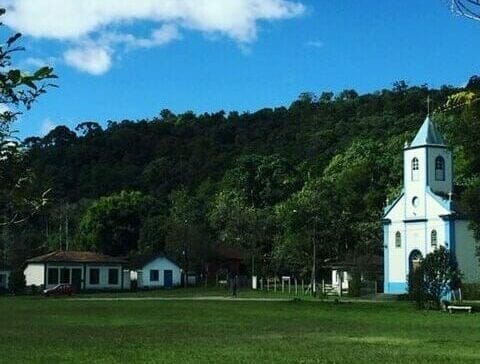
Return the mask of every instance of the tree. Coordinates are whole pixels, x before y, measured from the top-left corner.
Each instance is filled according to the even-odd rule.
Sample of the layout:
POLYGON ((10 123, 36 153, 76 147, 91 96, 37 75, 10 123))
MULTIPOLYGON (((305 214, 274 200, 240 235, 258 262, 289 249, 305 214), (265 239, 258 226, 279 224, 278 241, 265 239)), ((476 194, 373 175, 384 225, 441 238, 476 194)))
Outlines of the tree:
POLYGON ((183 264, 183 270, 185 275, 184 286, 188 287, 188 274, 191 269, 195 270, 202 269, 209 250, 209 238, 205 224, 200 214, 200 210, 196 199, 189 193, 185 187, 181 187, 171 192, 169 196, 170 207, 167 223, 167 233, 165 245, 165 249, 168 254, 183 264))
MULTIPOLYGON (((1 170, 0 177, 2 208, 0 212, 0 225, 5 226, 23 221, 45 203, 45 195, 35 198, 24 191, 33 183, 34 175, 22 166, 23 155, 20 153, 18 140, 12 134, 11 126, 24 109, 30 109, 34 101, 41 95, 45 93, 47 88, 54 85, 43 81, 56 78, 51 67, 43 67, 30 74, 19 69, 13 68, 12 56, 16 53, 25 49, 20 46, 16 46, 21 34, 17 32, 0 45, 0 161, 4 164, 8 164, 9 171, 5 174, 6 168, 1 170)), ((5 15, 5 9, 0 8, 0 16, 5 15)), ((1 28, 4 23, 0 23, 1 28)))
POLYGON ((451 0, 451 9, 456 13, 474 20, 480 21, 480 0, 451 0))
POLYGON ((78 239, 84 244, 85 248, 91 248, 106 254, 117 256, 123 256, 137 252, 140 232, 143 223, 148 215, 150 209, 154 202, 152 198, 139 192, 122 192, 98 199, 87 209, 80 222, 79 235, 78 239))
POLYGON ((442 297, 452 290, 458 289, 460 285, 460 273, 454 255, 442 246, 434 251, 426 255, 425 259, 421 262, 421 267, 424 277, 425 297, 435 304, 438 309, 440 306, 442 297))

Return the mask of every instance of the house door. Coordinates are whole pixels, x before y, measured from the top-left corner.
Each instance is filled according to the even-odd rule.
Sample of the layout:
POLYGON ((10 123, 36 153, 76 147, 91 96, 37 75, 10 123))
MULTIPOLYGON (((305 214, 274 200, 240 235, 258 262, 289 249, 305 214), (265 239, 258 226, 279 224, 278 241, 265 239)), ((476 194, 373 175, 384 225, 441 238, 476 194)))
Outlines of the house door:
POLYGON ((72 286, 76 292, 82 289, 82 270, 79 268, 73 268, 72 271, 72 286))
POLYGON ((164 270, 164 288, 171 288, 173 285, 173 271, 171 270, 164 270))

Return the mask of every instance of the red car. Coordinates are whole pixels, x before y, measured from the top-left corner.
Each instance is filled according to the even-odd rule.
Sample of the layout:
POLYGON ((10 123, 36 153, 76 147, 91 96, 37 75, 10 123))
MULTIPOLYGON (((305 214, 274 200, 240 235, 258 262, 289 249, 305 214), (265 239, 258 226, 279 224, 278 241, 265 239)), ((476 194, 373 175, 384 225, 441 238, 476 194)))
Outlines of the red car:
POLYGON ((60 296, 65 295, 72 296, 74 292, 73 287, 69 284, 59 284, 51 288, 43 290, 43 293, 45 297, 54 296, 60 296))

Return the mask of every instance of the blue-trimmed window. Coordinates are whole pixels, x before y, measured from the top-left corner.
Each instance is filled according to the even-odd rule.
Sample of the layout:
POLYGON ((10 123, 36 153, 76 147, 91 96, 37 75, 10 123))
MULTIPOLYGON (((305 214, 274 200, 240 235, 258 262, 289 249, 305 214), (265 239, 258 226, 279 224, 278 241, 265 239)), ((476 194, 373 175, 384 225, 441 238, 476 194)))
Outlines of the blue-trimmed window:
POLYGON ((436 230, 432 230, 431 233, 431 246, 432 248, 436 248, 437 247, 438 239, 438 235, 436 230))
POLYGON ((438 181, 444 181, 445 179, 445 161, 443 157, 442 156, 438 156, 435 160, 435 179, 438 181))
POLYGON ((396 248, 400 248, 401 246, 401 234, 398 230, 395 235, 395 246, 396 248))
POLYGON ((159 280, 159 270, 150 270, 150 281, 153 282, 158 282, 159 280))
POLYGON ((415 156, 412 160, 411 165, 411 180, 414 181, 418 181, 419 177, 419 162, 417 158, 415 156))

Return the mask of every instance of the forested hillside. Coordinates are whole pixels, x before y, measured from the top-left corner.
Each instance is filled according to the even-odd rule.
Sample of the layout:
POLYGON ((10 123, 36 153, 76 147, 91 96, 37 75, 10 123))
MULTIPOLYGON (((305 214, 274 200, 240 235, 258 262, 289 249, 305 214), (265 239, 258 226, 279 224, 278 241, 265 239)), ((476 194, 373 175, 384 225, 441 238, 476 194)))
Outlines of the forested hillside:
POLYGON ((480 134, 477 78, 473 77, 466 89, 447 87, 431 91, 424 87, 409 87, 403 82, 396 82, 392 89, 359 96, 353 89, 339 93, 303 94, 288 107, 259 110, 251 113, 223 112, 197 115, 190 112, 176 115, 166 109, 150 120, 109 121, 105 129, 93 121, 82 122, 73 131, 61 125, 42 138, 34 137, 25 139, 23 157, 21 161, 1 161, 29 171, 35 179, 33 195, 46 193, 48 204, 24 222, 4 230, 2 235, 3 257, 16 266, 26 257, 57 249, 93 249, 116 255, 130 255, 164 250, 193 269, 201 270, 213 247, 219 245, 241 246, 249 263, 253 259, 257 270, 304 275, 310 270, 312 241, 316 242, 319 261, 343 259, 348 255, 382 254, 381 217, 386 200, 395 197, 401 187, 402 149, 405 142, 410 141, 426 116, 426 99, 430 95, 434 119, 446 135, 456 154, 456 182, 464 187, 464 205, 474 221, 478 221, 480 160, 478 155, 480 134))

